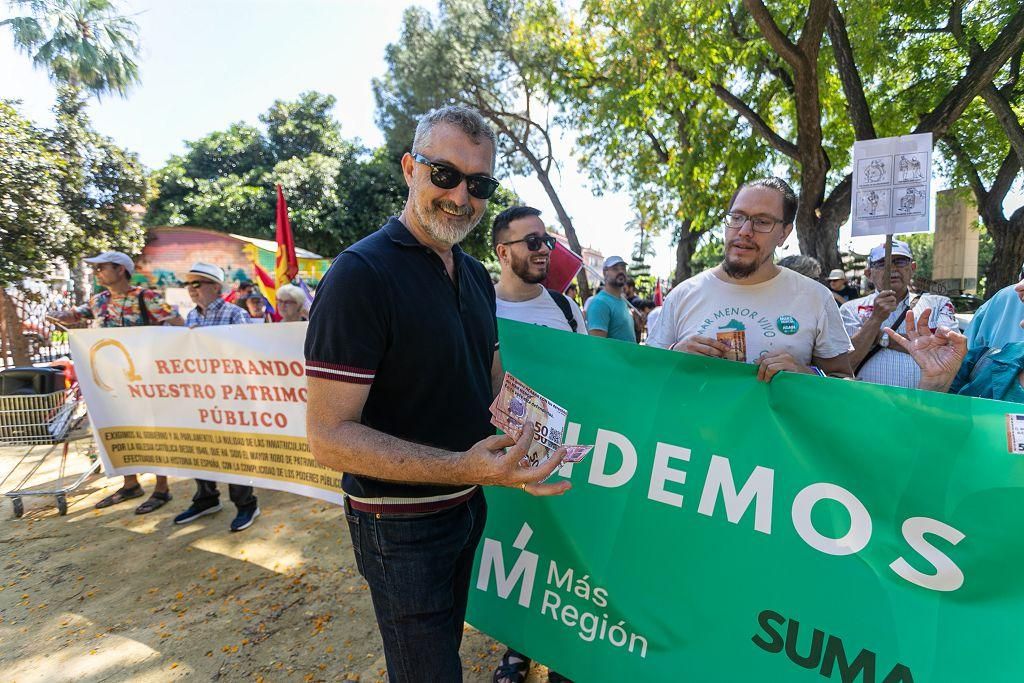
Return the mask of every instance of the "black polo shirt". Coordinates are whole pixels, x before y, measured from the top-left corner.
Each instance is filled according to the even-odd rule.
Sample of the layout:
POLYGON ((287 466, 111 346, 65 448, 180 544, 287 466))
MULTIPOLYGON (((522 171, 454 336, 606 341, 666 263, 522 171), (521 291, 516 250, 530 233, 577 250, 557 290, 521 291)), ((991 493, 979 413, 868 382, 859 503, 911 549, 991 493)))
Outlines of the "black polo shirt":
MULTIPOLYGON (((458 247, 453 247, 455 279, 450 278, 440 257, 421 243, 393 216, 382 228, 340 253, 318 287, 312 306, 305 343, 306 373, 310 377, 371 385, 361 420, 362 424, 400 439, 460 452, 493 433, 488 407, 492 400, 491 367, 498 341, 494 289, 485 267, 458 247)), ((344 473, 343 490, 357 498, 414 498, 450 494, 466 487, 400 484, 344 473)))

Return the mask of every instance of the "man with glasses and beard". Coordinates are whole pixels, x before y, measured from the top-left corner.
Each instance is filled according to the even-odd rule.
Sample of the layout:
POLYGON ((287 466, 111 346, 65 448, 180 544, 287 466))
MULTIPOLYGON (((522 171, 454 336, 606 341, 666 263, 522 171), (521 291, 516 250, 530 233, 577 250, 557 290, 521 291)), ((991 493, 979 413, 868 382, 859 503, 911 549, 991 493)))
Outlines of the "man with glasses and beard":
POLYGON ((560 464, 564 449, 536 468, 519 466, 534 435, 529 426, 518 441, 494 434, 488 409, 503 377, 498 345, 494 287, 485 268, 457 245, 479 222, 499 182, 492 177, 497 137, 476 110, 451 105, 429 113, 418 124, 410 153, 400 161, 409 192, 402 214, 340 254, 321 283, 312 306, 305 345, 308 398, 307 434, 312 455, 323 465, 343 473, 342 485, 356 566, 369 585, 391 682, 462 680, 460 651, 472 564, 487 514, 482 485, 515 487, 534 495, 559 495, 569 488, 568 482, 540 483, 560 464))
POLYGON ((737 190, 725 215, 725 255, 721 265, 684 281, 669 293, 659 318, 647 341, 648 345, 682 352, 757 364, 759 379, 767 382, 782 371, 848 378, 852 376, 849 357, 852 346, 834 301, 827 287, 773 263, 774 252, 791 233, 797 209, 797 197, 786 182, 775 177, 751 181, 737 190))

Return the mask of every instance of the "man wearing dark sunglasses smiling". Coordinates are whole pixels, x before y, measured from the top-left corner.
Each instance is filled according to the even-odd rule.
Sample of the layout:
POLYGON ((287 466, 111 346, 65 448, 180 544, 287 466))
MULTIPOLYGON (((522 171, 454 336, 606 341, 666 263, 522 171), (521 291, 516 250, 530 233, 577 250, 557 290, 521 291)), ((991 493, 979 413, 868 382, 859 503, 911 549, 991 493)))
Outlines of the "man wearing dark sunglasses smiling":
POLYGON ((492 228, 492 244, 501 266, 500 278, 495 288, 497 317, 568 331, 588 334, 583 315, 576 303, 559 292, 545 289, 543 282, 547 278, 551 254, 557 243, 556 238, 548 233, 537 209, 525 206, 514 206, 503 211, 495 217, 492 228))
POLYGON ((312 454, 322 464, 342 473, 345 508, 357 568, 367 581, 383 641, 390 681, 461 681, 462 667, 459 655, 473 561, 487 515, 482 485, 514 487, 534 495, 558 495, 569 488, 569 482, 541 483, 558 465, 564 451, 535 469, 519 466, 534 433, 529 427, 518 442, 494 434, 488 409, 503 375, 498 347, 494 288, 485 267, 457 245, 477 225, 496 186, 492 176, 497 137, 477 111, 456 105, 432 112, 420 120, 411 151, 400 162, 410 191, 402 214, 340 254, 321 283, 312 306, 305 347, 308 394, 307 433, 312 454))

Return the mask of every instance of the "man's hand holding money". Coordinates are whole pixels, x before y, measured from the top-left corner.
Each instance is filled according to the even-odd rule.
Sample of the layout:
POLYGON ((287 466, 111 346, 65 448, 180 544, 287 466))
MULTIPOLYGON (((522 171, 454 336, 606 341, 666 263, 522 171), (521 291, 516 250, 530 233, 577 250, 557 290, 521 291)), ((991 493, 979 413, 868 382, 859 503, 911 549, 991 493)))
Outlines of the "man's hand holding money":
POLYGON ((534 439, 534 425, 527 423, 518 441, 508 434, 490 436, 477 443, 463 454, 467 473, 472 473, 472 480, 480 485, 517 487, 532 495, 539 496, 561 495, 572 487, 568 480, 549 483, 541 483, 559 467, 566 454, 566 447, 561 447, 549 458, 536 467, 529 466, 528 453, 534 439))

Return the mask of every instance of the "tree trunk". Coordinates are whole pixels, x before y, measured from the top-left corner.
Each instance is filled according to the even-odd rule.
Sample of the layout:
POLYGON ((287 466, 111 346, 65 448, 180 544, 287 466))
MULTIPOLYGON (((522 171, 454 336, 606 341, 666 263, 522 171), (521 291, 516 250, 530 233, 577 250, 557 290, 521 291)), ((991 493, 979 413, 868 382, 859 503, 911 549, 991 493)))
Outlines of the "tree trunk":
POLYGON ((821 265, 823 274, 832 270, 844 268, 838 247, 838 234, 841 223, 825 217, 816 220, 812 212, 808 220, 812 221, 811 229, 802 232, 798 229, 798 239, 801 253, 815 258, 821 265))
MULTIPOLYGON (((573 250, 582 257, 582 248, 574 228, 572 221, 561 202, 548 174, 534 155, 528 154, 527 156, 548 196, 554 207, 560 223, 573 250)), ((580 297, 585 301, 592 294, 585 273, 578 280, 580 297)))
POLYGON ((3 288, 0 288, 0 331, 3 335, 6 342, 5 346, 9 352, 15 366, 27 366, 32 364, 28 341, 22 332, 22 322, 14 301, 3 288))
MULTIPOLYGON (((571 219, 565 209, 550 179, 548 170, 538 157, 530 148, 526 140, 522 140, 517 137, 497 112, 487 109, 478 102, 469 104, 478 108, 498 129, 501 133, 505 134, 534 170, 555 210, 570 246, 576 253, 582 256, 582 248, 576 233, 571 219)), ((585 301, 592 294, 585 275, 577 279, 581 298, 585 301)))
POLYGON ((1002 288, 1017 282, 1021 267, 1024 262, 1024 211, 1018 210, 1009 220, 997 214, 992 216, 990 211, 983 211, 982 216, 985 226, 994 241, 994 253, 986 271, 985 300, 989 298, 1002 288))
POLYGON ((688 219, 682 223, 676 248, 676 264, 672 282, 673 287, 692 276, 692 259, 697 247, 699 240, 705 231, 696 232, 691 231, 692 221, 688 219))

